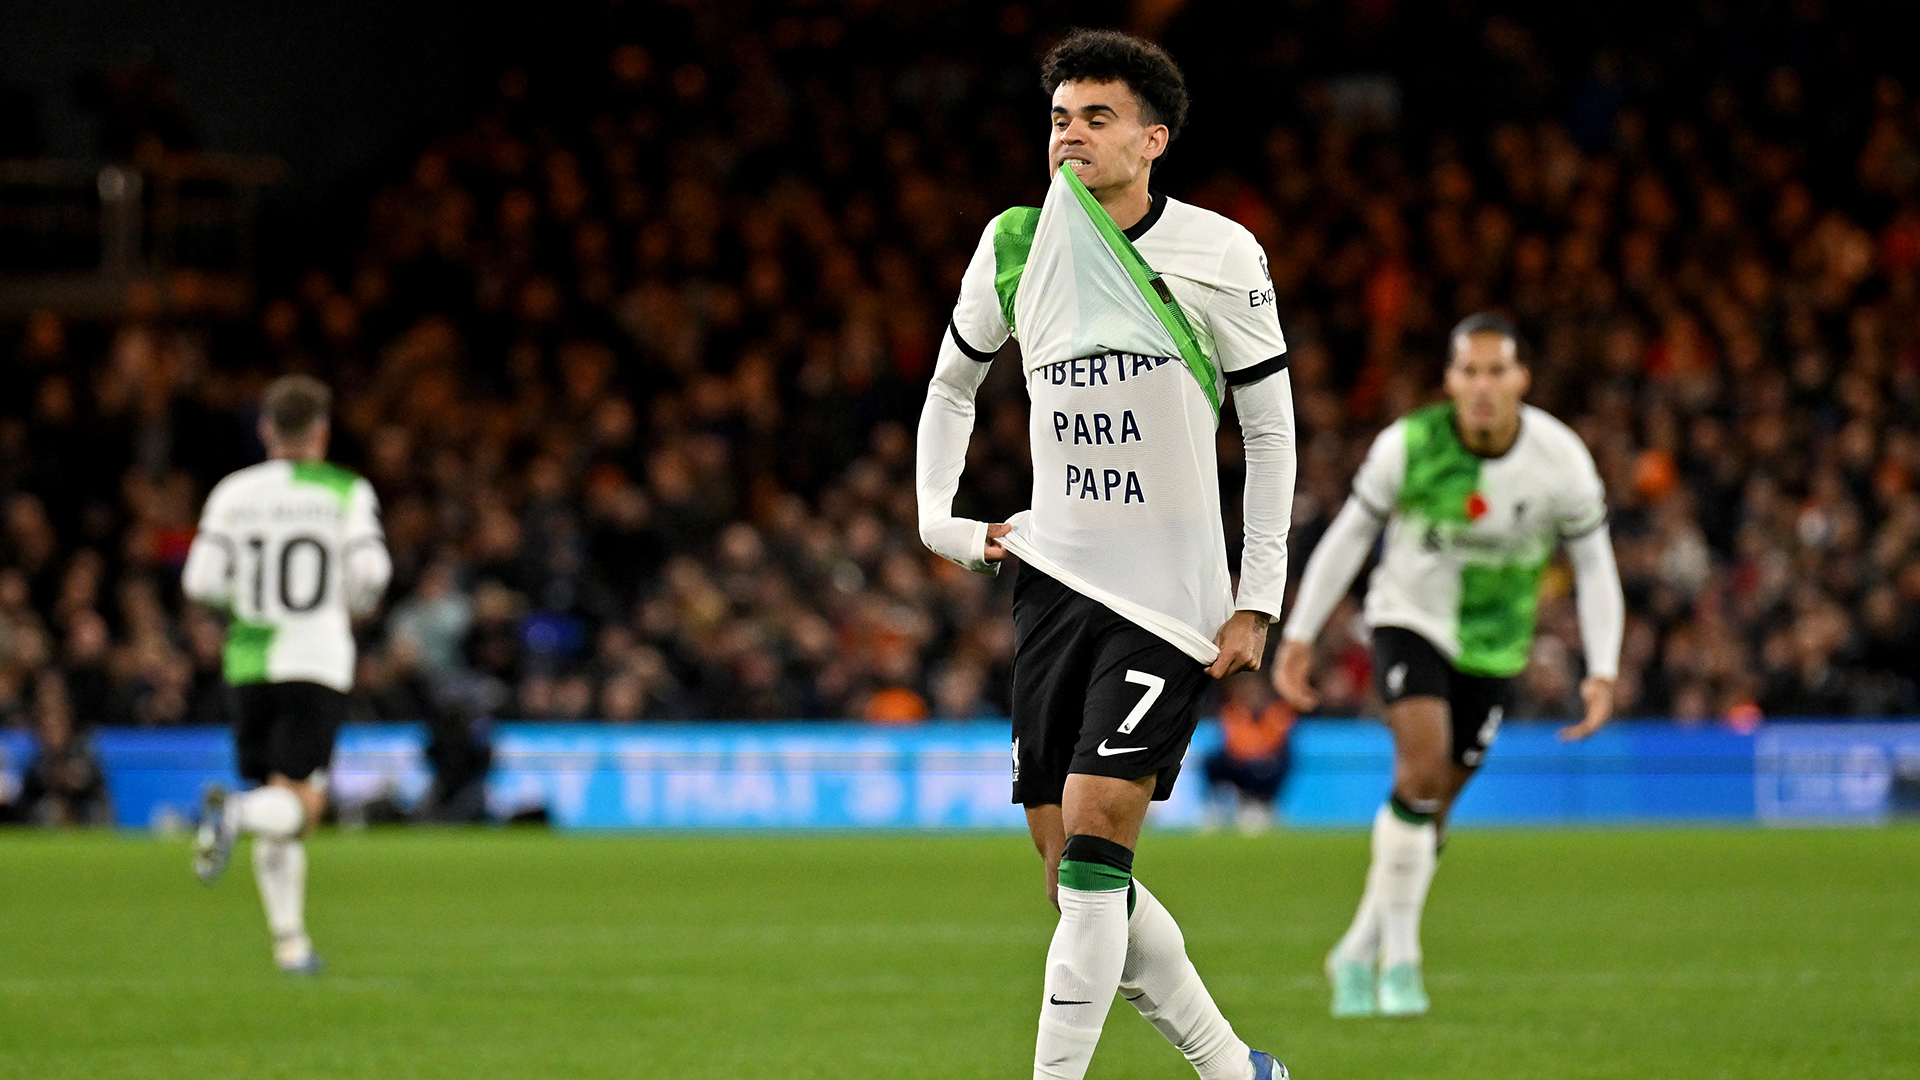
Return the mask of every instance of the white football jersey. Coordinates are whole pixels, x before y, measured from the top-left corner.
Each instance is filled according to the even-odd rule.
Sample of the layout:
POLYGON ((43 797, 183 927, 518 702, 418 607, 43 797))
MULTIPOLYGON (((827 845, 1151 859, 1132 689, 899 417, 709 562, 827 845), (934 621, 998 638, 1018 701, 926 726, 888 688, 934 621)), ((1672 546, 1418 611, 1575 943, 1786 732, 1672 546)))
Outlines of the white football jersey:
MULTIPOLYGON (((990 225, 967 272, 953 316, 952 332, 970 356, 988 358, 1012 335, 1020 341, 1030 402, 1030 441, 1035 478, 1030 509, 1008 519, 1013 531, 1001 542, 1025 561, 1164 638, 1203 663, 1218 655, 1212 639, 1236 608, 1222 524, 1214 408, 1165 327, 1061 177, 1057 175, 1039 215, 1011 303, 995 251, 996 225, 990 225)), ((1264 253, 1247 229, 1220 215, 1156 194, 1149 214, 1125 234, 1177 299, 1221 383, 1238 387, 1274 376, 1278 392, 1242 398, 1242 428, 1284 432, 1285 492, 1249 491, 1249 498, 1274 502, 1282 515, 1291 500, 1291 397, 1285 390, 1285 348, 1264 253)), ((1239 606, 1277 616, 1285 581, 1285 519, 1248 536, 1239 606)))
POLYGON ((192 599, 226 608, 232 615, 223 661, 228 684, 307 681, 346 691, 352 687, 356 653, 350 616, 372 610, 384 588, 390 568, 376 496, 368 480, 330 463, 272 460, 235 472, 218 483, 208 497, 183 576, 183 588, 192 599))
POLYGON ((1507 453, 1497 458, 1478 458, 1463 446, 1454 427, 1450 402, 1419 409, 1381 431, 1354 481, 1354 497, 1388 523, 1381 559, 1370 579, 1364 609, 1368 624, 1413 630, 1428 638, 1464 673, 1508 677, 1524 669, 1535 628, 1541 576, 1559 542, 1588 534, 1606 524, 1605 493, 1589 451, 1576 433, 1542 409, 1523 405, 1520 435, 1507 453))

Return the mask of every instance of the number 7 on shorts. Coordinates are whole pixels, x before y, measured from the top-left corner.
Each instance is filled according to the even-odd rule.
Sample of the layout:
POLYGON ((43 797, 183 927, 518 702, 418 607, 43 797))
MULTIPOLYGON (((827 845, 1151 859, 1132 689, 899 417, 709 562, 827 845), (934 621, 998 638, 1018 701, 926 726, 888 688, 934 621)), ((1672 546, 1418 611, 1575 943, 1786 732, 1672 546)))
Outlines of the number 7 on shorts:
POLYGON ((1118 734, 1131 734, 1163 692, 1165 685, 1165 679, 1142 671, 1130 669, 1125 674, 1125 681, 1147 687, 1146 692, 1117 729, 1118 734))

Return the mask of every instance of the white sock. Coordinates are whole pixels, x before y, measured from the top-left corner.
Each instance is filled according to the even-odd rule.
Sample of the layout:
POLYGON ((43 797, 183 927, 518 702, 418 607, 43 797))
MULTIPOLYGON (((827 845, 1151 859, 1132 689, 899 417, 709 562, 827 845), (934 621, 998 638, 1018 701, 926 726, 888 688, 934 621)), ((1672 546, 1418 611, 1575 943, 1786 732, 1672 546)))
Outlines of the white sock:
POLYGON ((311 947, 307 938, 304 917, 307 869, 307 858, 303 842, 296 838, 260 838, 256 839, 253 850, 253 863, 256 880, 278 958, 284 962, 301 960, 311 947))
POLYGON ((1037 1037, 1034 1070, 1035 1080, 1082 1080, 1101 1034, 1105 1019, 1119 985, 1128 950, 1127 880, 1124 871, 1110 870, 1120 887, 1091 891, 1061 885, 1058 891, 1061 915, 1046 958, 1045 992, 1037 1037))
POLYGON ((1371 859, 1362 896, 1350 926, 1333 951, 1337 960, 1373 966, 1378 958, 1382 927, 1380 895, 1384 873, 1387 820, 1394 818, 1390 807, 1383 803, 1376 812, 1371 833, 1371 859))
POLYGON ((224 811, 228 826, 239 832, 251 833, 257 836, 283 839, 297 837, 305 823, 305 809, 298 796, 290 789, 276 785, 266 785, 232 796, 227 800, 224 811))
POLYGON ((1252 1080, 1253 1068, 1247 1044, 1239 1038, 1212 999, 1185 950, 1183 934, 1169 912, 1135 878, 1134 883, 1134 910, 1128 922, 1128 945, 1119 992, 1191 1062, 1204 1080, 1252 1080))
POLYGON ((1380 895, 1382 929, 1380 962, 1383 969, 1406 963, 1420 964, 1422 957, 1419 936, 1419 926, 1426 896, 1437 866, 1436 827, 1430 819, 1418 824, 1406 821, 1390 809, 1386 815, 1380 852, 1384 857, 1380 895))

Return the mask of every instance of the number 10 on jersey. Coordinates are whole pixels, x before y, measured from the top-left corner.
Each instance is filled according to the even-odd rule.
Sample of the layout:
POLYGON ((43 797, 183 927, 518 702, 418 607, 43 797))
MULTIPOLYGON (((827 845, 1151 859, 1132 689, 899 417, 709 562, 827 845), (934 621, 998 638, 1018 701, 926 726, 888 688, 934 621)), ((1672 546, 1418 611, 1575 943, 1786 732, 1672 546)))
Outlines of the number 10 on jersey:
POLYGON ((325 598, 329 578, 330 558, 325 544, 314 536, 298 534, 285 538, 275 552, 268 537, 256 534, 248 537, 245 543, 251 564, 250 585, 251 612, 265 613, 269 594, 274 596, 283 611, 298 614, 316 610, 325 598))

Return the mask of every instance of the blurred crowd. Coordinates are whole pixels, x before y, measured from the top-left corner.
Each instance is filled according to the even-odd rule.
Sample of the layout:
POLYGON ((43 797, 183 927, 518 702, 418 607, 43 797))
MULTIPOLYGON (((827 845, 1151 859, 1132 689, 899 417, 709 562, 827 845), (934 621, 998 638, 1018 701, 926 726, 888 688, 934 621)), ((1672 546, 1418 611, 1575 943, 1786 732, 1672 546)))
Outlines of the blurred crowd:
MULTIPOLYGON (((897 722, 1004 714, 1011 652, 1010 573, 982 578, 929 556, 916 539, 912 426, 962 268, 993 213, 1042 194, 1046 127, 1034 60, 1056 28, 1022 5, 951 5, 916 15, 869 5, 632 4, 556 61, 508 69, 467 124, 431 139, 363 204, 360 228, 263 301, 254 326, 197 325, 154 306, 108 326, 38 314, 0 339, 0 723, 42 728, 219 722, 219 622, 180 603, 176 579, 206 488, 256 455, 250 409, 269 376, 307 370, 337 387, 335 458, 366 472, 381 495, 397 576, 386 607, 364 631, 357 708, 363 718, 865 718, 897 722)), ((1166 190, 1246 224, 1267 248, 1291 353, 1302 453, 1293 545, 1296 576, 1379 427, 1436 395, 1446 328, 1467 311, 1508 309, 1526 330, 1536 403, 1574 424, 1600 463, 1630 608, 1620 699, 1624 713, 1696 719, 1920 712, 1920 427, 1920 107, 1904 82, 1819 53, 1820 27, 1763 36, 1711 78, 1686 54, 1553 45, 1546 30, 1498 15, 1325 28, 1335 41, 1423 42, 1454 57, 1445 73, 1347 76, 1303 42, 1317 24, 1223 27, 1197 11, 1162 28, 1196 87, 1196 124, 1166 161, 1166 190)), ((997 521, 1026 503, 1025 400, 1011 346, 986 384, 958 513, 997 521)), ((1525 688, 1531 715, 1570 715, 1582 668, 1567 573, 1554 572, 1525 688)), ((1319 677, 1335 713, 1370 709, 1364 633, 1351 606, 1325 634, 1319 677)), ((1230 417, 1219 437, 1230 538, 1237 530, 1239 442, 1230 417)))

